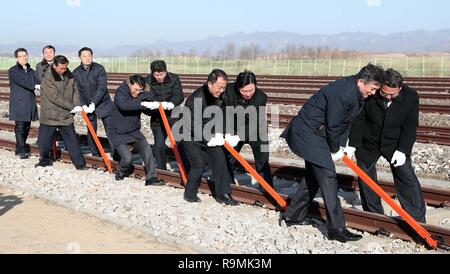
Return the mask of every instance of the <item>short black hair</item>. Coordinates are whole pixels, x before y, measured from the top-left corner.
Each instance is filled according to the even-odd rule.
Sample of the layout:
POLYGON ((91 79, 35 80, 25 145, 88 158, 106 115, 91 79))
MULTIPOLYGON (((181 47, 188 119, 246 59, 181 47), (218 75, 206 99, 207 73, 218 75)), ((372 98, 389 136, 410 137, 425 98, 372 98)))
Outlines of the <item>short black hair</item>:
POLYGON ((235 85, 237 89, 240 89, 245 86, 250 84, 254 84, 256 87, 257 82, 255 74, 253 72, 246 70, 243 72, 239 73, 236 79, 235 85))
POLYGON ((146 87, 146 81, 144 77, 138 74, 136 74, 129 77, 129 83, 132 85, 137 84, 143 89, 147 88, 146 87))
POLYGON ((385 75, 385 79, 383 84, 388 86, 389 87, 394 88, 398 88, 402 86, 403 82, 403 78, 401 74, 395 70, 391 68, 390 68, 386 70, 385 75))
POLYGON ((165 62, 166 61, 160 60, 156 60, 152 62, 150 66, 151 72, 151 73, 158 72, 163 72, 167 71, 167 66, 165 62))
POLYGON ((54 60, 53 65, 58 66, 60 64, 69 64, 69 60, 64 56, 62 55, 59 55, 55 56, 54 60))
POLYGON ((93 55, 93 50, 91 48, 87 47, 85 47, 81 48, 78 52, 78 56, 81 57, 82 52, 84 51, 88 51, 92 54, 90 55, 93 55))
POLYGON ((16 58, 18 58, 18 53, 21 52, 25 52, 28 56, 28 53, 26 49, 24 48, 17 48, 14 52, 15 59, 16 58))
POLYGON ((214 69, 208 76, 208 77, 207 81, 212 83, 210 84, 215 84, 217 82, 218 78, 222 77, 223 79, 227 81, 228 79, 227 75, 223 70, 219 69, 214 69))
POLYGON ((377 66, 370 63, 364 67, 358 72, 357 76, 357 80, 362 79, 366 85, 372 82, 376 82, 380 84, 380 85, 384 83, 384 74, 385 74, 384 70, 381 66, 377 66))
POLYGON ((44 52, 44 50, 47 49, 51 49, 55 52, 56 52, 55 47, 51 45, 47 45, 43 47, 42 52, 43 54, 44 52))

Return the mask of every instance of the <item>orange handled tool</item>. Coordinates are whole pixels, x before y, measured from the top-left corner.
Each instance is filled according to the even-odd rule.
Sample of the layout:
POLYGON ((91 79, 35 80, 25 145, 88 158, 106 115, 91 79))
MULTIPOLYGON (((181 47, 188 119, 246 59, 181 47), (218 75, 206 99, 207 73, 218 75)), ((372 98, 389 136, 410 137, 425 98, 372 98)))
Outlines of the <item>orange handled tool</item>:
POLYGON ((165 129, 171 143, 173 152, 174 152, 177 163, 181 174, 183 183, 186 185, 187 181, 186 173, 183 165, 181 159, 176 143, 174 138, 167 117, 161 104, 160 102, 159 108, 159 112, 161 116, 165 129))
POLYGON ((344 163, 358 175, 371 189, 387 203, 418 233, 427 243, 431 248, 438 249, 438 243, 432 237, 430 233, 417 222, 404 210, 375 182, 348 157, 349 156, 344 155, 342 159, 344 163))
POLYGON ((277 202, 284 210, 287 206, 287 203, 264 179, 254 168, 250 166, 247 162, 229 143, 225 141, 224 147, 232 154, 235 159, 239 161, 239 162, 252 176, 256 178, 256 179, 261 185, 277 202))
POLYGON ((81 111, 82 116, 87 126, 90 133, 93 138, 100 153, 109 171, 109 173, 112 173, 112 167, 110 161, 107 157, 101 144, 93 128, 85 111, 81 111))

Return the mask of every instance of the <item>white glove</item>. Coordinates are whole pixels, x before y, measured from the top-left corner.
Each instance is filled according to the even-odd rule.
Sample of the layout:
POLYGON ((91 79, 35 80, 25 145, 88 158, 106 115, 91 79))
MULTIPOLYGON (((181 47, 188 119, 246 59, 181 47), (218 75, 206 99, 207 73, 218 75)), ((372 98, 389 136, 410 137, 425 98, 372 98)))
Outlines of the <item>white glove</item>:
POLYGON ((157 109, 159 108, 159 104, 161 103, 155 101, 153 102, 141 102, 141 106, 143 106, 144 107, 152 110, 157 109))
POLYGON ((69 112, 73 114, 83 111, 83 108, 80 106, 76 106, 69 112))
POLYGON ((231 135, 227 133, 226 135, 225 133, 225 141, 227 141, 232 147, 236 147, 238 144, 240 140, 239 136, 237 135, 231 135))
POLYGON ((35 90, 36 90, 40 91, 41 87, 41 86, 42 85, 39 84, 35 85, 35 90))
POLYGON ((397 150, 396 150, 393 155, 392 159, 391 160, 391 164, 395 165, 393 166, 395 167, 399 167, 405 164, 406 160, 406 155, 403 153, 397 150))
POLYGON ((331 153, 331 157, 334 162, 335 162, 343 158, 344 154, 344 149, 343 147, 339 147, 341 148, 335 153, 331 153))
POLYGON ((167 110, 171 110, 176 106, 171 102, 161 102, 161 104, 163 108, 163 109, 167 110))
POLYGON ((346 148, 345 146, 344 152, 350 159, 353 158, 354 154, 355 154, 356 148, 351 146, 347 146, 346 148))
POLYGON ((219 133, 216 133, 214 137, 211 138, 207 144, 210 147, 220 146, 224 145, 225 141, 224 137, 223 139, 223 134, 219 133))
POLYGON ((83 105, 82 108, 84 112, 89 113, 89 107, 85 105, 83 105))
POLYGON ((93 113, 95 110, 95 105, 92 101, 89 106, 89 113, 93 113))

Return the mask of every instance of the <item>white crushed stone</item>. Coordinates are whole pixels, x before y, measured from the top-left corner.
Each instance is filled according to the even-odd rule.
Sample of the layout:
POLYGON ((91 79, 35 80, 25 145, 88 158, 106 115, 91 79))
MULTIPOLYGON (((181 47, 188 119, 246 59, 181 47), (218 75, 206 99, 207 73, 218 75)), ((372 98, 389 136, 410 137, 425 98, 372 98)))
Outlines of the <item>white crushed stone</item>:
POLYGON ((182 199, 183 190, 165 186, 159 187, 145 187, 142 180, 128 178, 117 183, 111 174, 94 170, 78 171, 71 165, 56 162, 53 167, 37 168, 32 167, 37 161, 37 156, 22 161, 11 152, 0 149, 0 182, 6 186, 10 185, 22 188, 25 192, 29 191, 64 201, 75 209, 87 209, 134 224, 146 227, 153 231, 154 235, 168 235, 184 239, 196 245, 221 252, 240 253, 384 253, 415 253, 424 252, 424 248, 415 244, 397 240, 377 238, 364 232, 364 238, 378 243, 369 245, 362 242, 344 243, 326 240, 321 232, 324 228, 316 229, 311 226, 286 228, 278 225, 278 212, 245 205, 234 207, 220 205, 207 195, 199 194, 203 202, 196 204, 189 204, 182 199))

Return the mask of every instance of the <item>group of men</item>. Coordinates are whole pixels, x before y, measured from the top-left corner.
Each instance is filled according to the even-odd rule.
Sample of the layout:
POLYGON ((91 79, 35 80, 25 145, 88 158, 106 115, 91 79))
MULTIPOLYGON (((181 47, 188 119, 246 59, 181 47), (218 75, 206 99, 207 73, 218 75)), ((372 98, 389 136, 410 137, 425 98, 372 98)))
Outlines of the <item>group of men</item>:
MULTIPOLYGON (((31 121, 38 120, 35 92, 39 90, 41 95, 40 127, 38 140, 40 152, 39 167, 52 165, 50 154, 52 140, 58 129, 76 169, 87 169, 74 125, 74 114, 85 110, 96 131, 98 118, 102 120, 111 148, 111 157, 121 159, 115 178, 121 180, 132 173, 132 147, 141 155, 147 173, 146 185, 161 185, 165 182, 157 178, 155 168, 167 169, 166 142, 167 135, 159 110, 161 105, 172 126, 180 121, 184 126, 177 141, 187 173, 184 199, 189 202, 201 202, 197 194, 203 172, 207 163, 213 174, 215 198, 219 203, 235 206, 239 204, 231 195, 231 186, 234 182, 232 167, 234 161, 224 147, 225 141, 240 151, 244 144, 249 144, 253 151, 257 170, 273 188, 273 181, 269 161, 266 113, 267 95, 258 87, 255 74, 249 71, 241 72, 232 83, 223 70, 215 69, 209 74, 205 83, 188 97, 183 108, 184 97, 179 76, 168 71, 164 61, 158 60, 150 63, 151 74, 147 77, 136 75, 129 76, 118 88, 112 101, 107 88, 107 75, 103 66, 93 61, 93 50, 84 46, 78 53, 81 63, 72 73, 67 67, 69 62, 63 55, 55 56, 55 48, 47 45, 43 50, 44 59, 36 67, 36 73, 29 67, 27 50, 20 48, 14 52, 18 64, 9 69, 11 91, 10 100, 10 119, 16 122, 16 153, 22 159, 29 157, 26 144, 31 121), (141 113, 151 116, 151 127, 154 137, 154 146, 150 146, 141 130, 141 113), (171 113, 176 107, 184 110, 182 118, 176 119, 171 113), (256 115, 248 115, 256 109, 256 115)), ((402 76, 394 70, 368 64, 355 75, 336 80, 322 88, 307 101, 282 134, 293 152, 305 160, 306 175, 300 183, 297 192, 290 197, 290 205, 279 217, 288 225, 308 225, 314 223, 307 215, 310 204, 320 188, 327 211, 327 238, 343 242, 357 240, 362 237, 347 230, 342 209, 337 194, 338 189, 335 164, 346 154, 350 157, 356 154, 357 164, 376 181, 376 163, 381 155, 390 162, 398 197, 403 208, 418 221, 425 222, 425 205, 419 183, 414 173, 410 158, 418 124, 419 102, 417 92, 404 84, 402 76)), ((378 196, 362 182, 360 182, 361 199, 364 210, 383 214, 383 207, 378 196)), ((93 156, 100 155, 89 133, 88 144, 93 156)))

